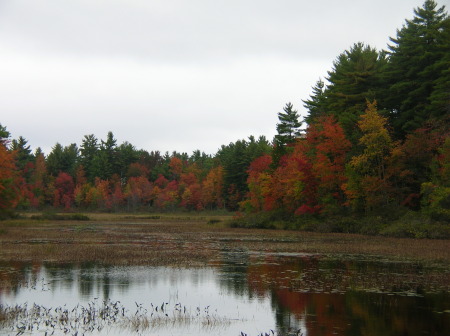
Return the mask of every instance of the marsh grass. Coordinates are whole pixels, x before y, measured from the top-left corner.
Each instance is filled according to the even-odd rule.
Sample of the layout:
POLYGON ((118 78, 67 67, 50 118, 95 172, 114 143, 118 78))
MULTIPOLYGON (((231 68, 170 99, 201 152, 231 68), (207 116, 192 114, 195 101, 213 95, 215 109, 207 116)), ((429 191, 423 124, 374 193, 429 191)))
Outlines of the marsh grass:
POLYGON ((107 327, 112 328, 117 327, 139 333, 148 330, 156 330, 165 328, 186 327, 193 325, 211 330, 229 325, 233 321, 225 317, 210 313, 209 306, 205 308, 197 307, 193 310, 178 303, 172 306, 164 302, 160 305, 152 305, 146 308, 137 303, 134 311, 128 309, 118 301, 103 300, 103 301, 94 300, 83 306, 79 304, 73 308, 61 307, 50 307, 34 304, 30 306, 26 303, 22 305, 8 306, 0 305, 0 328, 10 330, 18 335, 30 333, 38 329, 40 333, 53 334, 55 331, 73 335, 79 333, 83 334, 87 332, 100 331, 107 327))
POLYGON ((166 266, 203 266, 215 263, 222 258, 222 251, 238 249, 242 251, 335 254, 380 255, 388 258, 448 262, 450 258, 450 240, 408 239, 340 233, 325 233, 282 230, 228 228, 225 221, 232 218, 221 215, 204 217, 180 215, 158 214, 159 219, 146 219, 134 215, 132 219, 122 214, 89 214, 90 220, 81 222, 76 220, 48 220, 14 219, 0 222, 0 261, 71 262, 95 262, 114 265, 143 265, 166 266))

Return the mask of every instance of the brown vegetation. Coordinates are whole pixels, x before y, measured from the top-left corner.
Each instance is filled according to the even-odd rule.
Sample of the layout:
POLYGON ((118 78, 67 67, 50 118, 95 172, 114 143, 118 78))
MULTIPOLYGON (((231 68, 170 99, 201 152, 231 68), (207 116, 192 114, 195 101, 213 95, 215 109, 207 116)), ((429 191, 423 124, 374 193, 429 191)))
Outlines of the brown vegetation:
POLYGON ((28 218, 4 221, 0 222, 0 260, 5 261, 97 262, 118 265, 146 265, 201 266, 221 262, 221 251, 238 250, 259 253, 299 253, 375 255, 395 259, 406 259, 448 263, 450 259, 450 240, 404 239, 345 234, 251 229, 238 229, 228 228, 224 223, 228 216, 166 215, 138 216, 102 214, 91 214, 88 221, 54 220, 32 220, 28 218))

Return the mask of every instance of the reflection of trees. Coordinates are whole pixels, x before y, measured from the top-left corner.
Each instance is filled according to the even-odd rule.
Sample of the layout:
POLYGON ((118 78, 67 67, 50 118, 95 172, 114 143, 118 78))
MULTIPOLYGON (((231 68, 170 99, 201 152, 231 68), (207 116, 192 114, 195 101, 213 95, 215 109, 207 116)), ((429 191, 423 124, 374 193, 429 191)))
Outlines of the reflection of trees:
POLYGON ((73 271, 75 266, 72 264, 51 264, 47 263, 45 266, 46 277, 53 280, 50 283, 51 289, 54 290, 56 289, 56 286, 61 286, 65 288, 72 288, 74 284, 75 279, 75 275, 73 271))
MULTIPOLYGON (((297 328, 301 323, 305 323, 309 336, 338 334, 359 335, 394 335, 403 334, 414 335, 426 331, 432 335, 442 334, 446 330, 450 330, 450 320, 447 314, 436 314, 450 309, 450 294, 428 295, 421 297, 390 295, 392 291, 403 291, 410 294, 422 291, 424 287, 445 281, 445 275, 436 277, 431 284, 426 281, 432 278, 421 264, 385 262, 381 260, 341 260, 306 256, 293 258, 270 256, 260 257, 242 254, 238 257, 227 255, 222 266, 225 275, 221 281, 226 285, 228 289, 239 295, 270 297, 276 320, 278 333, 285 335, 290 328, 297 328)), ((441 284, 444 289, 446 284, 441 284)))
POLYGON ((129 272, 122 272, 120 278, 114 280, 111 276, 111 268, 107 266, 100 266, 94 263, 70 264, 37 263, 21 262, 5 262, 0 264, 0 298, 3 293, 16 296, 19 292, 21 288, 26 288, 38 290, 50 290, 55 291, 59 288, 70 290, 77 286, 80 297, 90 299, 96 293, 106 299, 110 298, 111 292, 111 288, 115 285, 119 286, 121 291, 128 289, 132 283, 133 274, 129 272))
POLYGON ((228 291, 236 294, 242 296, 250 294, 248 288, 247 274, 247 270, 249 266, 249 257, 248 253, 241 251, 228 251, 223 251, 222 256, 224 262, 221 266, 222 275, 220 278, 220 286, 225 287, 228 291))
POLYGON ((95 276, 97 272, 95 264, 89 263, 81 265, 80 270, 78 282, 78 287, 81 298, 89 299, 92 295, 94 288, 96 285, 95 276))
POLYGON ((405 335, 416 335, 423 334, 424 330, 429 335, 443 335, 450 330, 450 320, 447 314, 438 313, 449 309, 450 303, 450 293, 444 293, 429 295, 422 297, 412 297, 360 292, 349 292, 346 296, 346 307, 350 316, 354 322, 352 328, 352 334, 405 335))
POLYGON ((33 280, 33 278, 36 279, 36 272, 32 270, 36 268, 30 263, 20 262, 0 262, 0 298, 3 293, 16 296, 21 286, 28 282, 33 280))
POLYGON ((121 273, 121 278, 115 283, 111 274, 112 267, 108 266, 100 266, 96 264, 86 263, 80 266, 78 283, 80 296, 88 299, 94 295, 94 291, 97 295, 102 294, 104 300, 109 299, 111 295, 111 288, 115 285, 120 286, 121 291, 127 290, 132 283, 131 279, 134 276, 128 272, 121 273))

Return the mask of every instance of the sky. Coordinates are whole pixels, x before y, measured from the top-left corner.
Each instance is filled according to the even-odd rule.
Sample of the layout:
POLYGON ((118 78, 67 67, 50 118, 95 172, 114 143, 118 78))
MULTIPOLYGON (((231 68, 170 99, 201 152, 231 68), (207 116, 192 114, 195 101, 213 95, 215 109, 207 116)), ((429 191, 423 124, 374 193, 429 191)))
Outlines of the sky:
POLYGON ((413 9, 422 6, 424 0, 269 0, 0 0, 0 123, 7 128, 13 138, 24 137, 33 150, 40 146, 46 155, 57 142, 64 146, 74 143, 80 145, 84 135, 92 134, 105 141, 108 131, 112 131, 119 145, 127 140, 138 149, 186 152, 190 155, 195 149, 214 155, 220 147, 252 135, 256 137, 264 135, 270 142, 276 133, 277 113, 281 112, 286 103, 291 102, 302 117, 306 114, 302 101, 308 99, 316 82, 327 75, 338 55, 360 41, 380 50, 386 49, 389 41, 409 18, 413 17, 413 9))

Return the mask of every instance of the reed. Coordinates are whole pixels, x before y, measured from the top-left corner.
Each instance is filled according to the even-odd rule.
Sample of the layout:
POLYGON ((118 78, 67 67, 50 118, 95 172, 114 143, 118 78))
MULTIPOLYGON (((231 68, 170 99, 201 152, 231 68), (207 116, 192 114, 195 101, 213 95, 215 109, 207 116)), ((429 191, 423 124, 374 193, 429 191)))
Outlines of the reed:
POLYGON ((78 333, 83 334, 88 332, 99 331, 105 328, 120 328, 138 333, 149 330, 156 330, 169 327, 188 327, 194 325, 200 328, 207 328, 211 330, 229 325, 233 321, 216 314, 211 314, 208 308, 197 307, 192 311, 179 303, 172 305, 164 302, 160 305, 151 305, 145 309, 142 304, 136 303, 136 309, 132 312, 118 301, 105 300, 100 302, 94 300, 85 305, 78 305, 69 309, 65 307, 47 307, 35 304, 31 306, 27 304, 11 306, 0 305, 0 325, 3 330, 8 330, 19 335, 39 330, 40 333, 49 335, 55 332, 74 335, 78 333))

